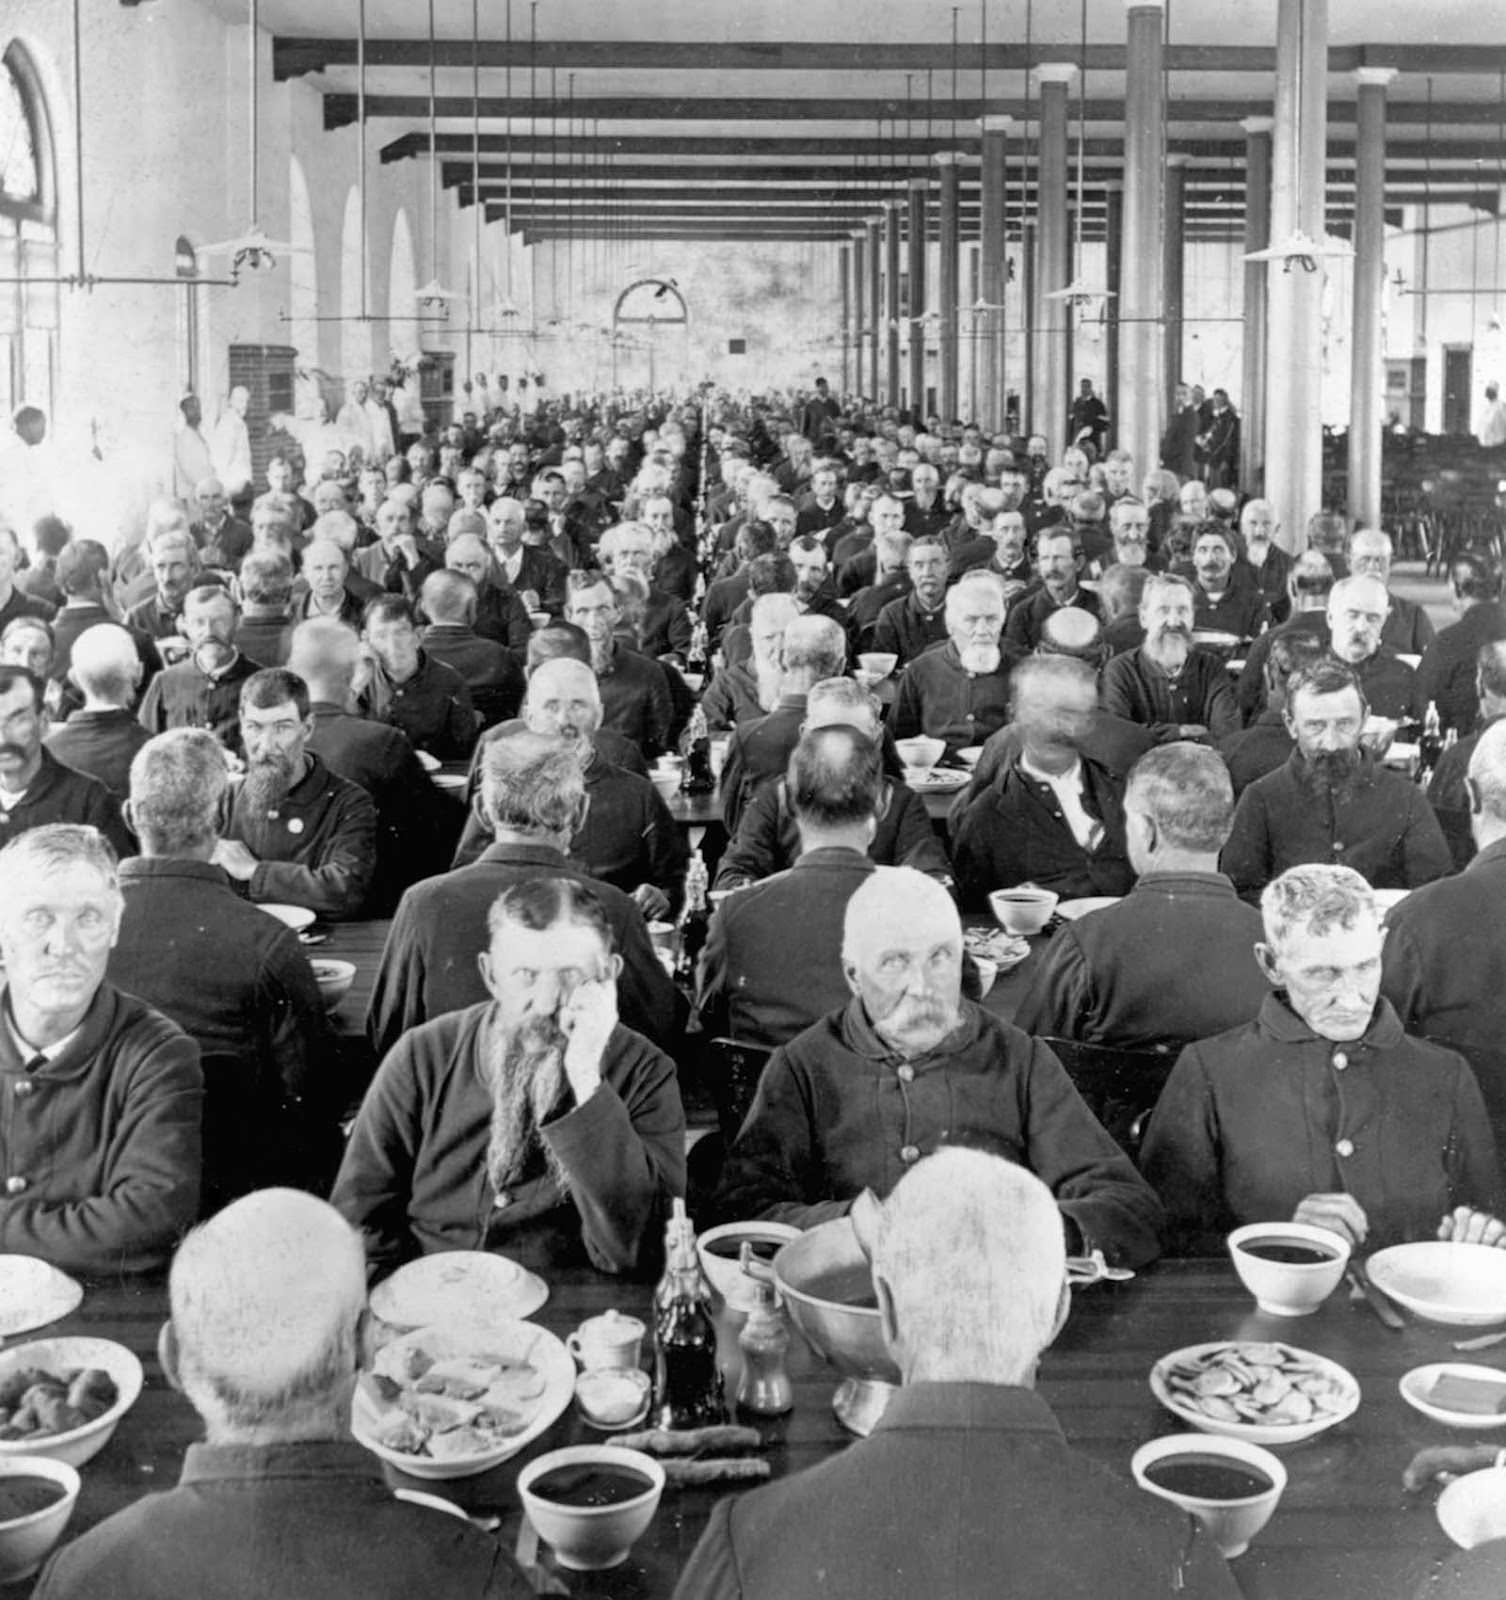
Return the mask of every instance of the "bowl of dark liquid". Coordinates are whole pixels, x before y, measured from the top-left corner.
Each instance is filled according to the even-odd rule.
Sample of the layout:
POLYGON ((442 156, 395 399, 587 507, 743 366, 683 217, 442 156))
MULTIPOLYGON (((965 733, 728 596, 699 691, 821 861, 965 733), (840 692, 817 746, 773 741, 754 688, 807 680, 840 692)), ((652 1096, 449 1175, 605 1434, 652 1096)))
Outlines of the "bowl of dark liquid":
POLYGON ((12 1584, 35 1574, 57 1543, 71 1518, 82 1485, 77 1471, 69 1464, 38 1456, 13 1456, 0 1461, 0 1584, 12 1584))
POLYGON ((1240 1556, 1272 1516, 1288 1479, 1280 1459, 1262 1447, 1239 1440, 1194 1433, 1171 1435, 1141 1446, 1131 1459, 1132 1474, 1141 1487, 1187 1510, 1201 1521, 1226 1557, 1240 1556))
POLYGON ((703 1232, 696 1241, 705 1276, 731 1309, 748 1312, 756 1300, 753 1282, 742 1270, 740 1262, 742 1243, 749 1242, 758 1260, 771 1263, 783 1245, 799 1237, 800 1230, 787 1224, 754 1221, 721 1224, 703 1232))
POLYGON ((608 1446, 586 1445, 565 1447, 540 1456, 521 1471, 516 1485, 527 1514, 539 1536, 553 1547, 560 1565, 573 1570, 600 1570, 620 1565, 653 1519, 666 1481, 661 1465, 643 1452, 608 1446))
POLYGON ((1342 1236, 1330 1230, 1308 1224, 1289 1221, 1249 1224, 1233 1230, 1226 1241, 1237 1273, 1263 1312, 1288 1318, 1314 1313, 1338 1284, 1349 1261, 1350 1245, 1342 1236))

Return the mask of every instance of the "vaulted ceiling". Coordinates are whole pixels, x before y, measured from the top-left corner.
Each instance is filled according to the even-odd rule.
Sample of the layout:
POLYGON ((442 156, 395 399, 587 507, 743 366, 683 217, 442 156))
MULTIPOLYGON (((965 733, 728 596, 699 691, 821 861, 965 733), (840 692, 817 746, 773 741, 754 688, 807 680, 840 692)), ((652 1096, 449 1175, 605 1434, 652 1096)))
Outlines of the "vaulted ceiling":
MULTIPOLYGON (((532 239, 556 237, 843 238, 911 177, 933 172, 936 152, 976 154, 982 113, 1013 116, 1008 183, 1010 224, 1032 209, 1038 92, 1032 66, 1066 60, 1082 68, 1071 88, 1072 185, 1081 178, 1084 233, 1092 238, 1103 213, 1105 185, 1122 176, 1125 0, 1003 0, 954 6, 941 0, 761 0, 432 0, 365 0, 364 73, 359 39, 361 0, 261 0, 279 79, 305 78, 322 92, 327 127, 351 124, 363 102, 372 162, 428 161, 432 86, 436 153, 444 184, 532 239)), ((1328 176, 1329 226, 1344 230, 1352 204, 1357 67, 1389 67, 1387 205, 1454 202, 1497 210, 1506 163, 1506 0, 1329 0, 1328 176)), ((1245 119, 1272 112, 1277 0, 1172 0, 1166 9, 1167 152, 1187 155, 1188 237, 1232 237, 1243 225, 1245 119)), ((977 235, 976 165, 964 168, 962 232, 977 235)), ((227 15, 244 15, 243 0, 206 0, 227 15)))

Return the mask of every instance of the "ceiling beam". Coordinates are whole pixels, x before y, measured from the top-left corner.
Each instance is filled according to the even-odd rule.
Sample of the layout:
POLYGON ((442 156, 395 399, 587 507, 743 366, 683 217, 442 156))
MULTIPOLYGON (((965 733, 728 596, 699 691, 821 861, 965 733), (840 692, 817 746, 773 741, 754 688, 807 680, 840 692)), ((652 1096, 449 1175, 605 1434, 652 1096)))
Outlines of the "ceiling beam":
MULTIPOLYGON (((970 125, 985 114, 1010 116, 1023 123, 1033 123, 1039 116, 1039 99, 960 99, 934 103, 928 116, 925 103, 900 97, 878 98, 631 96, 578 97, 574 100, 481 96, 478 102, 467 96, 439 96, 434 103, 437 119, 470 121, 477 113, 485 120, 569 121, 844 122, 871 124, 892 119, 943 129, 952 121, 970 125)), ((1385 124, 1499 128, 1502 113, 1496 101, 1410 102, 1387 99, 1385 124)), ((1166 107, 1167 122, 1215 122, 1271 114, 1270 98, 1171 98, 1166 107)), ((430 102, 425 94, 366 94, 367 120, 383 118, 428 119, 430 102)), ((1073 121, 1123 123, 1126 112, 1122 99, 1094 99, 1070 104, 1073 121)), ((359 101, 354 93, 327 92, 322 99, 325 130, 347 127, 356 121, 359 101)), ((1327 113, 1329 124, 1353 124, 1358 114, 1355 100, 1329 99, 1327 113)), ((961 137, 977 139, 976 129, 967 126, 961 137)))
MULTIPOLYGON (((658 156, 676 164, 677 170, 694 170, 685 163, 701 157, 788 159, 805 155, 830 162, 855 157, 910 166, 936 154, 969 147, 969 141, 934 137, 883 139, 855 136, 726 137, 712 136, 688 138, 667 133, 655 135, 608 135, 568 139, 564 149, 601 156, 658 156)), ((1387 161, 1480 160, 1493 166, 1506 161, 1506 140, 1478 138, 1466 140, 1387 140, 1387 161)), ((548 135, 482 133, 478 144, 481 156, 540 156, 557 161, 563 142, 548 135)), ((1242 160, 1245 137, 1237 122, 1230 122, 1227 138, 1168 139, 1167 153, 1216 160, 1242 160)), ((385 144, 379 153, 383 164, 429 155, 429 133, 413 131, 385 144)), ((473 143, 471 133, 439 133, 434 141, 439 156, 472 156, 473 143)), ((1083 143, 1084 158, 1123 158, 1123 140, 1088 138, 1083 143)), ((1355 143, 1351 137, 1328 140, 1327 159, 1354 159, 1355 143)))
MULTIPOLYGON (((897 72, 951 71, 952 53, 950 43, 899 44, 870 41, 793 41, 766 43, 732 40, 525 40, 441 38, 433 46, 436 65, 451 68, 512 68, 666 71, 897 72)), ((1506 69, 1506 49, 1498 40, 1477 44, 1367 44, 1330 46, 1328 71, 1345 74, 1365 65, 1438 75, 1491 75, 1506 69)), ((958 51, 963 71, 1024 71, 1048 62, 1072 61, 1090 72, 1124 72, 1127 52, 1123 44, 1089 45, 1086 52, 1069 42, 1020 43, 968 44, 958 51)), ((273 74, 278 81, 358 63, 356 37, 309 37, 280 35, 273 38, 273 74)), ((1172 44, 1165 49, 1165 66, 1171 72, 1275 72, 1275 50, 1269 47, 1172 44)), ((426 36, 366 39, 367 67, 429 67, 430 47, 426 36)))

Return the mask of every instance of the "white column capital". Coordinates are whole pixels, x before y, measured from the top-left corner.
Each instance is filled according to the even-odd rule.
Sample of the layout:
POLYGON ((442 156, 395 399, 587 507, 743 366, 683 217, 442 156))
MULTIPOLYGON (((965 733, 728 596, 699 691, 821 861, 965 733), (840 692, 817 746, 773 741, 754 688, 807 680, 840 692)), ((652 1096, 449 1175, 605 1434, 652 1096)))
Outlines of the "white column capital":
POLYGON ((930 179, 923 177, 911 177, 907 182, 907 186, 911 193, 919 192, 923 193, 930 188, 930 179))
POLYGON ((901 202, 896 198, 887 198, 882 201, 883 213, 879 220, 882 221, 886 218, 893 215, 900 207, 901 202))
POLYGON ((1274 116, 1253 116, 1241 120, 1240 125, 1246 134, 1252 136, 1272 133, 1274 129, 1274 116))
POLYGON ((852 231, 851 235, 852 241, 865 242, 867 238, 867 234, 866 229, 859 228, 852 231))
POLYGON ((1065 86, 1073 82, 1078 73, 1077 64, 1070 62, 1041 63, 1033 70, 1039 85, 1058 84, 1065 86))
POLYGON ((1358 67, 1353 74, 1358 87, 1375 87, 1384 89, 1397 77, 1397 69, 1386 67, 1358 67))
POLYGON ((1013 129, 1015 119, 1011 116, 990 114, 977 119, 980 130, 985 133, 1008 133, 1013 129))
POLYGON ((1185 168, 1191 164, 1191 156, 1182 152, 1170 152, 1165 159, 1165 165, 1169 168, 1185 168))
POLYGON ((935 153, 932 158, 935 164, 940 167, 954 166, 960 164, 963 156, 960 152, 947 151, 935 153))
POLYGON ((1125 0, 1127 10, 1131 12, 1138 10, 1148 10, 1163 11, 1165 7, 1165 0, 1125 0))

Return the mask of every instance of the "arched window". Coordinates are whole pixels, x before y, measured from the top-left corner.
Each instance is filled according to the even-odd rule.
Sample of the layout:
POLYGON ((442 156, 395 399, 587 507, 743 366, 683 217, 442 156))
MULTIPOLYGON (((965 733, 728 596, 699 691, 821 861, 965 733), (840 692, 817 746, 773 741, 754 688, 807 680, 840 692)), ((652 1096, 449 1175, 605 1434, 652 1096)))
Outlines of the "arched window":
POLYGON ((16 281, 55 278, 59 273, 56 178, 53 141, 41 82, 29 55, 19 41, 12 41, 0 58, 0 410, 6 415, 24 400, 52 414, 60 295, 56 283, 16 281))

